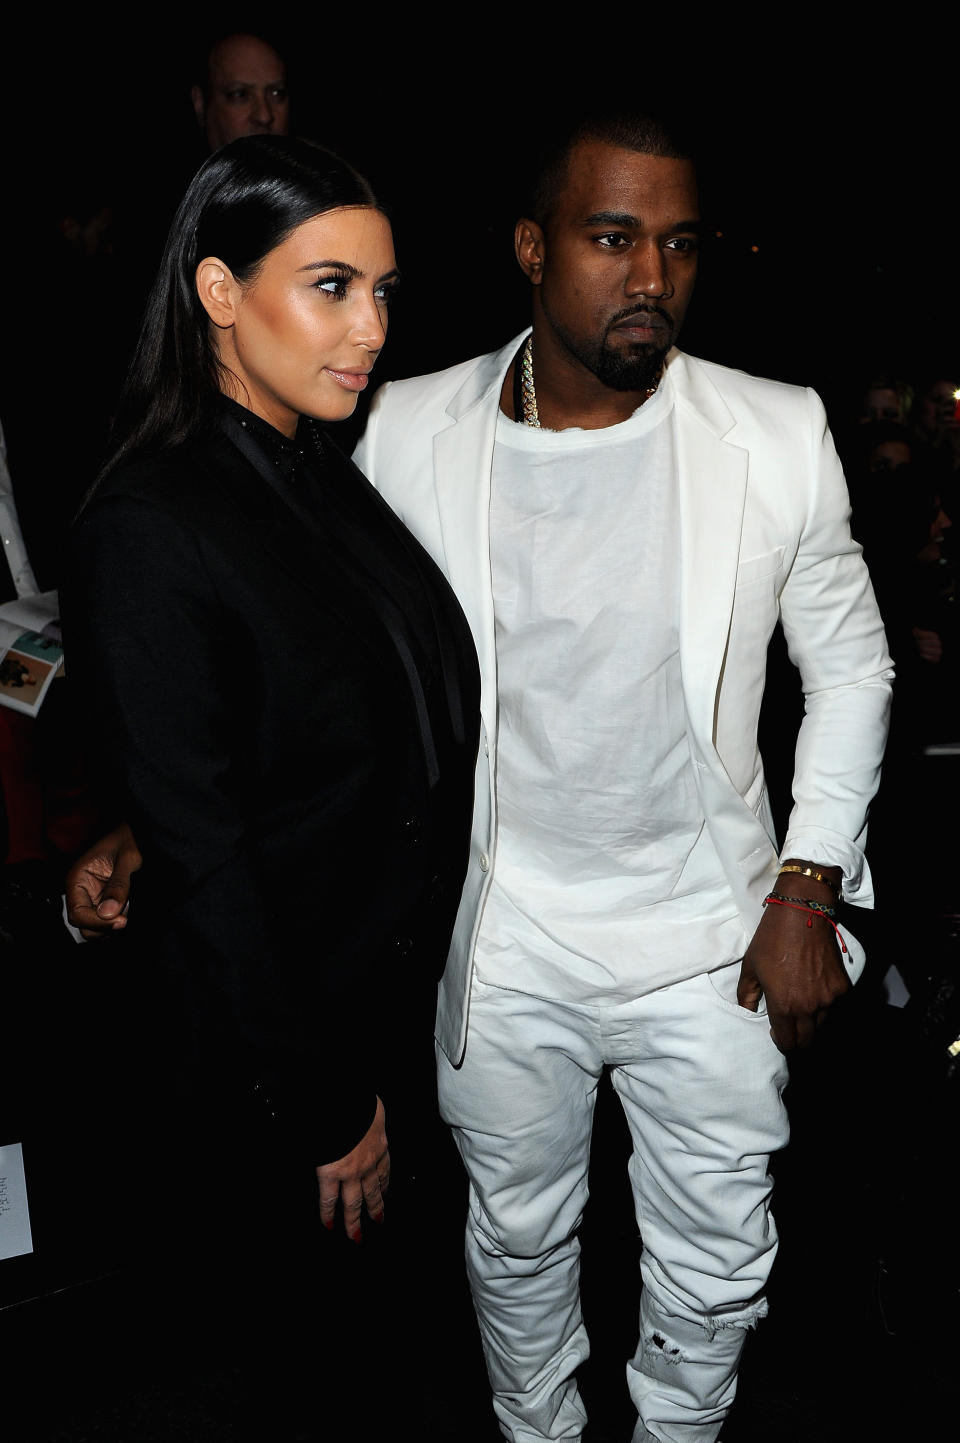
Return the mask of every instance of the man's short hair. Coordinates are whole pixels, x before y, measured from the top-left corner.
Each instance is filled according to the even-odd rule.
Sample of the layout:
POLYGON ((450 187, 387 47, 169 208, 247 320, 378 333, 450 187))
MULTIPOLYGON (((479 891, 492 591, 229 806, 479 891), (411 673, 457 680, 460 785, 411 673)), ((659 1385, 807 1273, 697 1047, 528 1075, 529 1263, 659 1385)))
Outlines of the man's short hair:
POLYGON ((542 138, 530 181, 526 214, 542 226, 548 220, 566 181, 571 151, 581 142, 593 140, 645 154, 666 158, 694 161, 694 148, 690 138, 677 122, 643 112, 613 109, 591 111, 560 123, 542 138))

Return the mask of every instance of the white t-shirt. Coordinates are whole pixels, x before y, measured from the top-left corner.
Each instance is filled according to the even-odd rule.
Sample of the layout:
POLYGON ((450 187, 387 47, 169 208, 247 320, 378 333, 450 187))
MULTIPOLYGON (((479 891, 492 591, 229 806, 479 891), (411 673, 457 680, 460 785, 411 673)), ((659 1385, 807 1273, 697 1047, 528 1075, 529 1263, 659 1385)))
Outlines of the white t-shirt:
POLYGON ((670 381, 667 375, 656 393, 625 422, 600 430, 538 430, 499 416, 493 470, 491 537, 499 695, 497 770, 498 824, 496 862, 476 953, 478 975, 490 983, 558 1000, 613 1004, 737 959, 745 947, 742 925, 704 822, 689 757, 678 653, 679 527, 670 381))

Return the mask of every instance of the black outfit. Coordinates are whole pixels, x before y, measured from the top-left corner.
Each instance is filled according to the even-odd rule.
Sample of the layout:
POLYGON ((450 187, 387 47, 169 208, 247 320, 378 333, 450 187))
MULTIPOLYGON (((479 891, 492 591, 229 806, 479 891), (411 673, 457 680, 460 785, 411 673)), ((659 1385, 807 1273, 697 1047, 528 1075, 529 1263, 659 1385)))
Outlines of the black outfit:
POLYGON ((233 402, 225 402, 218 428, 180 447, 122 465, 99 486, 73 529, 71 578, 63 608, 67 665, 83 686, 104 777, 114 780, 116 814, 129 819, 144 855, 127 933, 147 939, 175 1000, 164 1028, 184 1025, 181 1061, 191 1089, 259 1107, 292 1155, 313 1166, 343 1156, 358 1143, 372 1121, 378 1092, 387 1107, 412 1058, 427 1059, 435 998, 467 862, 480 702, 476 659, 466 620, 439 570, 366 480, 315 423, 302 418, 294 443, 233 402))

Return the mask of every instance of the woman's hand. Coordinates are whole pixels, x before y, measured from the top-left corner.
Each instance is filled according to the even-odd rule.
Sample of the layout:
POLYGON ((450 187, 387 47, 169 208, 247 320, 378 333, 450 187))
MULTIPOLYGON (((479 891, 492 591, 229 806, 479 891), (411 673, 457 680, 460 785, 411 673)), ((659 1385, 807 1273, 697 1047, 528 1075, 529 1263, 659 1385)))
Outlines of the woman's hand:
POLYGON ((99 840, 73 864, 67 875, 65 892, 68 918, 86 940, 94 940, 126 926, 131 876, 142 866, 142 858, 131 830, 126 824, 121 824, 99 840))
POLYGON ((383 1104, 378 1097, 374 1120, 366 1134, 351 1152, 339 1160, 317 1167, 320 1197, 320 1214, 325 1227, 333 1229, 338 1197, 342 1202, 344 1227, 349 1237, 356 1242, 362 1241, 361 1216, 364 1205, 372 1221, 382 1222, 384 1214, 384 1196, 389 1186, 390 1164, 383 1104))

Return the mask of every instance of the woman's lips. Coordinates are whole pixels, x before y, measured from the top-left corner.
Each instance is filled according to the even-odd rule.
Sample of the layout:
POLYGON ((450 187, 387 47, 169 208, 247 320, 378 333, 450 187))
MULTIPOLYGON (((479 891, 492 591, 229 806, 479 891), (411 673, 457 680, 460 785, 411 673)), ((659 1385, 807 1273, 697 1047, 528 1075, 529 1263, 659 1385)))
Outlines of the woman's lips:
POLYGON ((360 371, 343 371, 328 367, 324 369, 341 385, 346 389, 357 392, 364 390, 368 383, 368 373, 360 371))

